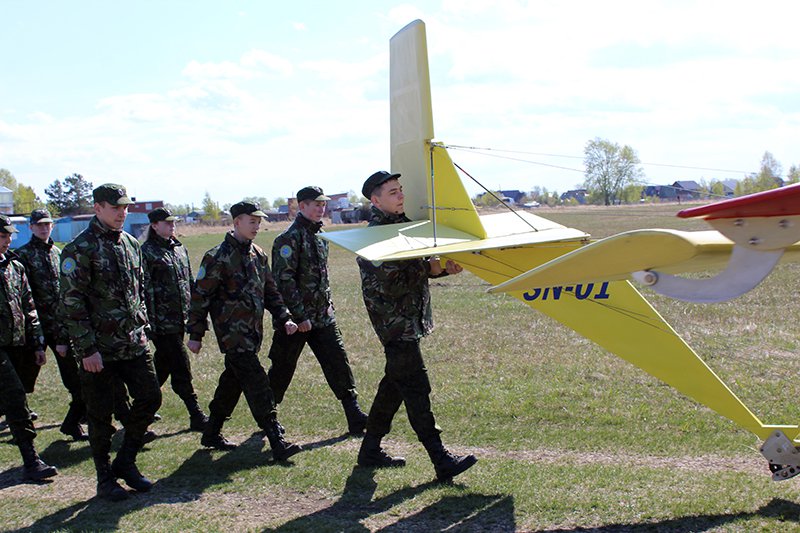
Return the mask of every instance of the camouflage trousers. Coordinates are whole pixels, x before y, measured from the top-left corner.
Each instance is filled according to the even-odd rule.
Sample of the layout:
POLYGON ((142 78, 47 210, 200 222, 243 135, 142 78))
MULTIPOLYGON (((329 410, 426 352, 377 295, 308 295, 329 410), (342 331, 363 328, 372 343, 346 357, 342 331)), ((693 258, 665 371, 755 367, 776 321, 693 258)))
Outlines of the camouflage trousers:
POLYGON ((420 349, 419 340, 415 341, 390 341, 384 345, 386 360, 385 373, 379 384, 378 389, 370 410, 366 428, 367 433, 380 437, 390 432, 392 419, 404 402, 409 421, 419 440, 424 442, 436 437, 442 432, 437 425, 431 409, 430 397, 431 387, 420 349))
POLYGON ((298 360, 306 343, 310 347, 320 365, 327 383, 339 401, 357 397, 356 385, 342 338, 340 330, 336 324, 320 328, 314 328, 307 332, 298 332, 288 336, 284 331, 275 330, 269 355, 271 366, 268 374, 276 404, 281 403, 295 373, 298 360))
POLYGON ((270 421, 276 417, 275 403, 268 376, 264 368, 259 361, 258 354, 253 352, 225 353, 225 368, 219 378, 219 382, 209 407, 209 418, 219 424, 231 415, 243 392, 253 417, 260 429, 265 430, 270 426, 270 421))
POLYGON ((86 372, 81 365, 80 374, 83 396, 87 407, 89 440, 95 459, 107 460, 110 452, 111 439, 116 430, 112 423, 112 415, 119 400, 121 387, 126 387, 132 399, 130 410, 124 422, 127 439, 140 444, 144 434, 161 404, 162 397, 150 354, 146 353, 134 359, 113 361, 104 361, 104 369, 97 373, 86 372))
POLYGON ((17 442, 26 442, 32 440, 36 435, 29 413, 26 402, 26 393, 12 362, 10 356, 17 351, 25 351, 24 347, 0 347, 0 410, 4 413, 11 432, 17 442))
POLYGON ((41 368, 36 362, 34 351, 25 347, 15 347, 9 351, 9 356, 26 393, 29 394, 34 392, 35 384, 41 368))
POLYGON ((158 334, 152 335, 151 339, 155 347, 154 358, 154 364, 159 383, 162 387, 167 379, 171 377, 171 388, 185 402, 196 403, 197 397, 192 382, 191 364, 182 333, 174 333, 172 334, 158 334))

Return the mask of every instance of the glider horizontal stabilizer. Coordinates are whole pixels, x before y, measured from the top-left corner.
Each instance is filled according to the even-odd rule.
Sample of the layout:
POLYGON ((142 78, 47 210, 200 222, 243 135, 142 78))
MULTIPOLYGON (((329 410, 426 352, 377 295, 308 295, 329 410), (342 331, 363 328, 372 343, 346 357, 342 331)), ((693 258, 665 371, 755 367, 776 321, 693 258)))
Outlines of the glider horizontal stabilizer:
POLYGON ((437 255, 450 255, 458 253, 517 247, 558 242, 580 242, 590 237, 585 232, 567 227, 528 213, 502 213, 479 217, 488 237, 479 238, 471 234, 428 220, 323 233, 321 237, 370 261, 402 260, 437 255))

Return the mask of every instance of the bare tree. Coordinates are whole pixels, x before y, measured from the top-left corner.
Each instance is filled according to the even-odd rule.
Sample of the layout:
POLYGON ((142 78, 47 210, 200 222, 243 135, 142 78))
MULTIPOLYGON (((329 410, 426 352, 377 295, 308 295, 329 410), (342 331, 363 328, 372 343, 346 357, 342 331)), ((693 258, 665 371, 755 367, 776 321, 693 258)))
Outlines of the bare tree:
POLYGON ((645 176, 639 165, 640 161, 633 148, 627 145, 621 147, 617 144, 605 139, 595 138, 587 143, 584 149, 585 179, 584 185, 588 192, 590 197, 598 199, 605 205, 610 205, 621 200, 626 187, 634 185, 645 176))

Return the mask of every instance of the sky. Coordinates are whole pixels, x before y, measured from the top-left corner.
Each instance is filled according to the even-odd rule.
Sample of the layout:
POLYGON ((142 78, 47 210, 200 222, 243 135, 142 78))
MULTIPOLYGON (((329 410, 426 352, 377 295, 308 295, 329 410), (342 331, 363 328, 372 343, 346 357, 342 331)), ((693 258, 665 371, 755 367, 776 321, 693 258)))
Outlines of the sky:
MULTIPOLYGON (((736 179, 757 171, 767 150, 787 169, 800 163, 800 41, 797 37, 800 3, 788 1, 593 1, 433 0, 400 2, 365 0, 275 2, 247 0, 32 1, 0 0, 0 164, 45 200, 44 189, 54 181, 77 172, 95 184, 121 182, 136 199, 200 206, 206 194, 223 206, 248 197, 291 197, 305 185, 319 185, 328 193, 359 191, 366 176, 389 165, 389 38, 415 18, 426 22, 436 140, 450 145, 491 150, 450 149, 453 160, 487 188, 530 190, 535 187, 562 192, 583 184, 583 147, 595 137, 632 147, 640 157, 647 184, 668 184, 678 180, 736 179)), ((482 189, 470 180, 466 188, 473 195, 482 189)))

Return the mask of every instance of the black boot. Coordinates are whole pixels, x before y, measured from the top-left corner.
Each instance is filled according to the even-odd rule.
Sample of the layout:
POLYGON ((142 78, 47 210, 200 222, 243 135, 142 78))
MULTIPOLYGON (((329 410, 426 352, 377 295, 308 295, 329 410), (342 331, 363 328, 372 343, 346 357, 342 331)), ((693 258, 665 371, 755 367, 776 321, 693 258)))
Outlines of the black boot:
POLYGON ((115 459, 111 465, 112 472, 118 478, 122 478, 128 486, 139 492, 147 492, 151 490, 152 486, 152 482, 142 475, 139 471, 135 463, 137 454, 141 447, 141 445, 133 442, 126 436, 115 459))
POLYGON ((403 457, 392 457, 383 450, 381 446, 381 439, 383 438, 367 433, 364 437, 358 455, 357 463, 359 466, 376 468, 397 467, 402 467, 407 463, 403 457))
POLYGON ((45 463, 41 460, 36 451, 32 440, 18 442, 18 447, 23 458, 24 470, 24 475, 25 479, 36 481, 40 481, 54 476, 58 473, 56 468, 45 463))
POLYGON ((94 458, 97 474, 97 496, 111 501, 119 501, 127 499, 129 496, 128 492, 117 483, 116 478, 109 463, 108 456, 101 459, 96 457, 94 458))
POLYGON ((184 402, 190 417, 190 422, 189 429, 192 431, 203 432, 208 424, 208 416, 203 412, 195 398, 193 398, 184 402))
POLYGON ((203 446, 220 450, 231 450, 237 448, 236 444, 228 440, 221 434, 221 430, 224 420, 223 418, 217 418, 212 415, 207 422, 201 438, 201 445, 203 446))
POLYGON ((439 436, 422 442, 434 466, 438 481, 447 481, 462 473, 477 463, 477 458, 473 455, 467 455, 459 456, 448 451, 443 445, 439 436))
POLYGON ((273 458, 277 461, 283 461, 303 450, 301 447, 295 444, 286 441, 283 436, 280 430, 280 425, 276 419, 273 419, 264 431, 272 449, 273 458))
POLYGON ((85 413, 85 406, 79 401, 73 400, 70 405, 69 409, 61 425, 60 430, 61 433, 66 435, 72 437, 74 441, 85 441, 89 439, 88 435, 80 425, 80 421, 85 413))
POLYGON ((367 423, 368 415, 361 410, 355 396, 341 401, 348 424, 348 430, 351 435, 359 435, 363 434, 367 423))

